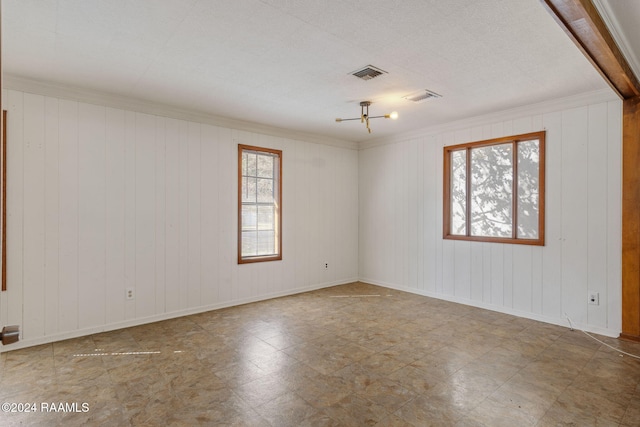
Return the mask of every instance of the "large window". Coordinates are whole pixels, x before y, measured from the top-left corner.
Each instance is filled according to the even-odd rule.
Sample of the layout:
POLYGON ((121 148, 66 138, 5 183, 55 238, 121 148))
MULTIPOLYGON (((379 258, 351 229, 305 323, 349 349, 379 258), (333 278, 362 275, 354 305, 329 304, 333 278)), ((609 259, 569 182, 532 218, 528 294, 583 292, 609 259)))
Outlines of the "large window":
POLYGON ((282 259, 281 218, 281 203, 282 151, 243 145, 238 145, 238 154, 238 263, 258 262, 282 259))
POLYGON ((545 131, 528 134, 444 147, 444 166, 443 235, 445 239, 472 240, 537 245, 544 245, 544 183, 545 131))

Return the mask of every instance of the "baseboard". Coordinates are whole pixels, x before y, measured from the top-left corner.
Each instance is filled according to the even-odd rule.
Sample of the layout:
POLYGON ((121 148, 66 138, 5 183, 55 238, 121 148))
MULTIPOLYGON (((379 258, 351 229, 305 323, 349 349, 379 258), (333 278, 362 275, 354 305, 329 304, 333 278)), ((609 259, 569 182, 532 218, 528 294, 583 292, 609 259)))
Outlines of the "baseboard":
POLYGON ((182 310, 158 314, 151 316, 123 321, 65 332, 31 339, 21 340, 14 344, 7 346, 0 346, 0 353, 7 352, 20 349, 89 335, 131 327, 210 311, 257 302, 311 291, 356 282, 358 278, 350 278, 341 280, 316 284, 267 294, 256 297, 244 298, 203 306, 182 310))
MULTIPOLYGON (((360 278, 359 281, 365 283, 376 285, 419 295, 475 307, 511 315, 528 319, 570 328, 568 320, 563 317, 559 318, 542 315, 490 304, 478 301, 428 291, 414 288, 407 287, 368 278, 360 278)), ((620 331, 600 327, 581 323, 573 321, 573 328, 609 337, 616 338, 620 336, 620 331)))
POLYGON ((624 340, 636 342, 640 342, 640 336, 634 335, 630 335, 625 333, 621 333, 619 337, 619 338, 624 340))

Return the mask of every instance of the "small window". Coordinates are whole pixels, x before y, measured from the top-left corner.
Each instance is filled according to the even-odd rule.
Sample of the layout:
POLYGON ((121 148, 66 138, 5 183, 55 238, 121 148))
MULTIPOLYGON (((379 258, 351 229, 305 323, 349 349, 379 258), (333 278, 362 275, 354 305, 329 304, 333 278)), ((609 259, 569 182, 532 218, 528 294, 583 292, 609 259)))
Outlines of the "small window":
POLYGON ((244 263, 277 260, 282 259, 281 234, 281 187, 282 168, 281 163, 282 151, 243 145, 238 145, 238 263, 244 263))
POLYGON ((545 131, 535 133, 444 147, 444 167, 443 238, 450 239, 483 241, 537 245, 544 245, 544 181, 545 131))

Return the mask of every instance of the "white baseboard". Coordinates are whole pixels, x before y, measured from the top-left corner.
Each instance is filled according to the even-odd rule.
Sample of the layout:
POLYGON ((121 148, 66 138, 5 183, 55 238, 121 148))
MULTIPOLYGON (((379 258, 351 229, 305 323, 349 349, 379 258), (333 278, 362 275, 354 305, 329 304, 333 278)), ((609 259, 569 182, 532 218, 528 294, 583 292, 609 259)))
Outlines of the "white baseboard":
MULTIPOLYGON (((570 326, 568 321, 565 317, 557 318, 513 309, 506 307, 489 304, 479 301, 462 298, 450 295, 432 292, 420 289, 412 288, 367 278, 360 278, 359 281, 419 295, 461 304, 480 308, 511 315, 569 328, 570 326)), ((580 323, 573 321, 573 328, 609 337, 617 338, 621 331, 580 323)))
POLYGON ((337 281, 321 283, 267 294, 257 297, 243 298, 230 301, 154 315, 146 317, 116 322, 108 324, 59 333, 31 339, 21 340, 14 344, 7 346, 0 346, 0 353, 7 352, 20 349, 89 335, 151 323, 220 309, 235 306, 272 299, 345 284, 356 282, 358 278, 350 278, 337 281))

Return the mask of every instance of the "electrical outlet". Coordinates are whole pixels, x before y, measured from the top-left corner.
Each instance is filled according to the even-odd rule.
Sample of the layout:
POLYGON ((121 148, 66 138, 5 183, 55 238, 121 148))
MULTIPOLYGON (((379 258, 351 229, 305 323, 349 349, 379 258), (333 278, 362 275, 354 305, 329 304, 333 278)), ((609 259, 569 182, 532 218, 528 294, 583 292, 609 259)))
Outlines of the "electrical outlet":
POLYGON ((133 288, 127 288, 126 291, 126 295, 125 295, 127 300, 134 300, 135 298, 135 289, 133 288))
POLYGON ((599 293, 594 291, 589 291, 588 296, 588 303, 591 305, 599 305, 599 293))
POLYGON ((328 269, 328 263, 325 263, 324 266, 325 270, 328 269))

